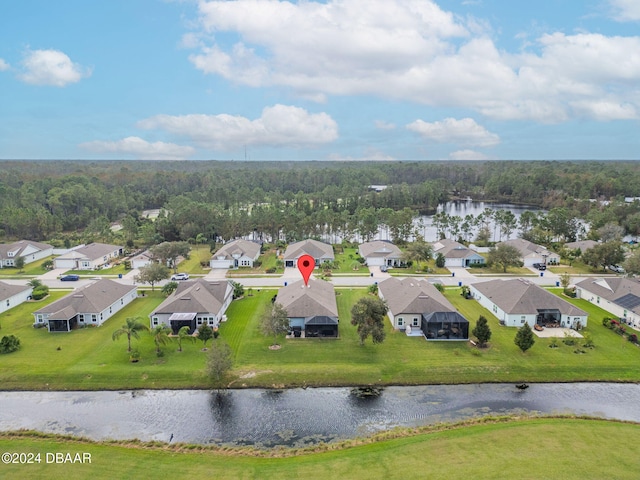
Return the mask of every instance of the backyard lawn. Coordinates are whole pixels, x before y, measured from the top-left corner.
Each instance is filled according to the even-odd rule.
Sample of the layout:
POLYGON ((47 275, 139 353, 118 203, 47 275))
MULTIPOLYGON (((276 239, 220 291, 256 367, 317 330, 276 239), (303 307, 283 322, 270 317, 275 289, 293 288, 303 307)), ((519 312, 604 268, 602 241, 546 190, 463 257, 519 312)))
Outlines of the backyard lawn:
POLYGON ((387 438, 357 446, 317 447, 303 451, 278 451, 261 454, 247 452, 242 449, 172 445, 142 445, 134 443, 98 443, 47 436, 0 434, 0 448, 3 452, 40 453, 41 462, 28 465, 13 464, 0 466, 3 479, 38 479, 63 478, 70 480, 90 478, 94 480, 119 478, 148 479, 150 472, 159 471, 168 478, 217 479, 257 478, 262 479, 320 479, 333 478, 358 479, 415 479, 430 478, 467 479, 560 478, 569 480, 591 478, 636 479, 638 475, 638 462, 632 447, 640 442, 640 426, 633 424, 596 420, 557 418, 541 418, 516 421, 478 422, 469 425, 428 429, 425 433, 404 436, 401 432, 390 433, 387 438), (52 464, 45 461, 47 452, 82 452, 91 455, 91 464, 52 464), (605 438, 622 447, 614 448, 604 443, 605 438))
MULTIPOLYGON (((336 289, 340 321, 340 337, 336 339, 279 339, 280 350, 269 350, 274 338, 263 336, 259 330, 259 318, 270 305, 276 290, 252 289, 252 294, 233 302, 227 312, 229 320, 220 326, 220 338, 230 343, 234 356, 234 367, 228 378, 230 387, 346 386, 369 384, 415 384, 509 382, 640 381, 640 349, 602 326, 603 310, 584 301, 571 301, 590 313, 588 330, 595 344, 595 348, 581 348, 586 354, 573 353, 579 345, 569 346, 558 340, 559 348, 549 348, 550 339, 537 339, 533 347, 523 355, 513 341, 517 329, 500 326, 496 318, 474 301, 461 298, 458 288, 448 289, 445 294, 474 327, 480 314, 487 318, 493 334, 488 348, 480 350, 466 342, 430 342, 395 331, 386 323, 386 340, 381 344, 373 345, 370 338, 361 346, 354 326, 350 325, 350 310, 357 300, 367 295, 366 289, 336 289)), ((157 357, 151 335, 142 331, 140 340, 132 340, 133 346, 140 351, 141 359, 137 364, 129 361, 126 338, 112 341, 112 333, 123 324, 126 318, 139 316, 147 325, 149 312, 164 299, 160 292, 156 291, 134 301, 99 328, 80 328, 70 333, 48 333, 46 329, 34 329, 32 312, 64 293, 55 291, 46 301, 26 303, 0 315, 1 335, 15 334, 21 339, 20 351, 1 356, 0 384, 5 389, 114 389, 137 388, 205 388, 209 386, 204 370, 206 354, 202 342, 185 343, 180 353, 175 342, 162 348, 163 356, 157 357)))

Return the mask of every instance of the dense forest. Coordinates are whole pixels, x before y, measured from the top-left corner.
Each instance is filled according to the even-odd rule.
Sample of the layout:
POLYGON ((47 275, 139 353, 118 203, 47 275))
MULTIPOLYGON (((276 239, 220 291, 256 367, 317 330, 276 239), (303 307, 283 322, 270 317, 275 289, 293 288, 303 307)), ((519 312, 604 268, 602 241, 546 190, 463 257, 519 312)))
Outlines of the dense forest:
POLYGON ((434 213, 438 204, 456 198, 535 205, 561 213, 562 223, 577 217, 587 219, 595 228, 615 222, 628 233, 637 234, 638 208, 614 200, 640 196, 640 162, 543 161, 433 162, 234 162, 200 161, 161 162, 145 161, 61 161, 0 161, 0 239, 25 238, 40 240, 86 241, 106 237, 112 222, 119 221, 129 242, 138 241, 149 245, 164 240, 189 240, 199 236, 208 240, 226 240, 256 232, 274 239, 292 240, 335 232, 357 232, 362 238, 370 237, 380 225, 385 225, 396 239, 407 237, 411 219, 420 214, 434 213), (168 213, 154 222, 143 222, 140 211, 163 207, 168 213), (386 189, 376 193, 370 185, 386 185, 386 189), (614 201, 607 208, 592 200, 614 201))

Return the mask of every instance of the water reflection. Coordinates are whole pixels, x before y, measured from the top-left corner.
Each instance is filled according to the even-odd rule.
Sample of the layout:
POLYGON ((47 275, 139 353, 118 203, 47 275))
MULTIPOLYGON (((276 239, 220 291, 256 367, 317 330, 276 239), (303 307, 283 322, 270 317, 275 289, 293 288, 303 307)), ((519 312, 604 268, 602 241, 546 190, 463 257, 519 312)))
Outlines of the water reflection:
POLYGON ((377 396, 358 396, 347 388, 329 388, 282 390, 182 391, 66 392, 0 392, 0 430, 27 429, 84 436, 95 439, 137 439, 212 444, 254 445, 262 447, 285 446, 300 446, 362 436, 399 426, 411 427, 466 419, 486 415, 533 413, 586 415, 640 422, 640 384, 533 384, 526 391, 507 384, 404 387, 387 387, 377 396))

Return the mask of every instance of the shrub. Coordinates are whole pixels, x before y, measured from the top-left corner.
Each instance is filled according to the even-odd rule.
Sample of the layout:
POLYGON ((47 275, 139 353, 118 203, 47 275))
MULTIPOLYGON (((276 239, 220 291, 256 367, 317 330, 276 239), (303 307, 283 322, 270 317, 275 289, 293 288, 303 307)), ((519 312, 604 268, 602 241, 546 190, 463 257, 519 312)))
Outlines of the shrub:
POLYGON ((638 343, 638 338, 636 334, 631 334, 628 336, 628 340, 633 343, 638 343))
POLYGON ((267 269, 266 268, 266 273, 268 274, 272 274, 276 272, 276 267, 271 267, 267 269))
POLYGON ((0 354, 4 354, 11 353, 17 351, 20 347, 20 341, 17 337, 13 335, 3 336, 0 342, 0 354))
POLYGON ((610 328, 610 323, 611 319, 607 317, 606 317, 602 319, 602 323, 604 327, 609 328, 610 328))
POLYGON ((34 287, 32 294, 32 298, 35 300, 40 300, 48 295, 49 291, 49 288, 45 285, 41 285, 35 288, 34 287))

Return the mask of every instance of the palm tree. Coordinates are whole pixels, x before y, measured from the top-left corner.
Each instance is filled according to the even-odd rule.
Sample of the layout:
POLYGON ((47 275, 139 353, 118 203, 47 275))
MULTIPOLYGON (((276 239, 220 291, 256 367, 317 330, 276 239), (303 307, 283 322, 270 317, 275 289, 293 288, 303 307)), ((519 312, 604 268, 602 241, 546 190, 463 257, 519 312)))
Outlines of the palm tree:
POLYGON ((178 351, 182 352, 182 341, 185 339, 190 339, 193 343, 196 339, 189 333, 190 329, 190 327, 185 325, 185 326, 181 327, 178 332, 178 341, 179 349, 178 351))
POLYGON ((138 332, 142 330, 149 330, 149 328, 145 325, 140 322, 140 317, 133 318, 129 317, 126 320, 126 324, 119 329, 113 332, 112 338, 115 342, 120 336, 125 335, 127 336, 128 344, 128 352, 131 352, 131 336, 139 340, 139 336, 138 332))
POLYGON ((40 279, 32 279, 26 284, 29 286, 36 288, 42 285, 42 281, 38 280, 40 279))
POLYGON ((171 331, 166 325, 162 324, 154 327, 151 333, 154 339, 154 343, 156 344, 156 352, 160 354, 160 346, 165 345, 170 342, 169 334, 171 331))

